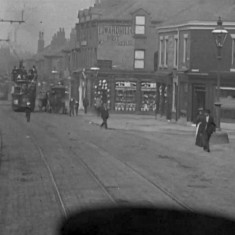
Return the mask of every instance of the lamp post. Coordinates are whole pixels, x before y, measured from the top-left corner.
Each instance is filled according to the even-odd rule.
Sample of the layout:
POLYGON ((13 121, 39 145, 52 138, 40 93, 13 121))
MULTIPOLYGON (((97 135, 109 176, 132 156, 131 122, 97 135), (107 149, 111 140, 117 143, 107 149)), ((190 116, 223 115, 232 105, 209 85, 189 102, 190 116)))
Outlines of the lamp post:
POLYGON ((222 48, 225 42, 228 32, 222 25, 223 23, 221 17, 219 17, 217 22, 217 26, 216 28, 212 30, 212 34, 214 37, 217 49, 217 59, 218 63, 217 70, 217 78, 216 97, 215 105, 216 113, 216 125, 219 131, 220 129, 221 131, 220 124, 221 112, 220 93, 220 89, 221 71, 221 67, 222 53, 221 55, 222 48))

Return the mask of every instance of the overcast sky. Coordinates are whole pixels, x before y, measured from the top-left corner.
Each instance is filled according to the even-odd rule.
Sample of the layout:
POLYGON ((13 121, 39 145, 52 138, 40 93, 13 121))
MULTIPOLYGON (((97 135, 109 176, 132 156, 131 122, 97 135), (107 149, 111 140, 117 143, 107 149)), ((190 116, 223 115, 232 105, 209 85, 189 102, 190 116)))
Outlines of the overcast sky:
MULTIPOLYGON (((12 40, 14 39, 14 32, 16 29, 17 35, 17 42, 22 46, 32 51, 36 51, 37 44, 38 34, 40 30, 44 31, 46 44, 49 44, 51 39, 53 35, 60 27, 65 28, 66 36, 68 38, 72 27, 74 27, 77 20, 77 16, 78 10, 82 9, 87 8, 93 4, 94 0, 0 0, 0 19, 21 19, 21 11, 24 10, 24 18, 27 23, 19 25, 18 24, 0 23, 0 39, 5 39, 9 35, 12 40)), ((0 42, 1 44, 4 42, 0 42)))

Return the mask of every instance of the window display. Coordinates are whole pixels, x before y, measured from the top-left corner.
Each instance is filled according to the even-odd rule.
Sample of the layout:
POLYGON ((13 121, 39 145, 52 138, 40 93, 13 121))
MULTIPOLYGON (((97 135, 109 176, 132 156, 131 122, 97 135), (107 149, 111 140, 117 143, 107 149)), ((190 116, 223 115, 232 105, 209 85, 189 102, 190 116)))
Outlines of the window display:
POLYGON ((122 81, 120 82, 116 82, 115 85, 115 110, 118 111, 128 111, 132 112, 136 111, 136 82, 126 82, 122 81))
MULTIPOLYGON (((220 93, 221 111, 221 118, 229 120, 230 119, 234 120, 235 118, 235 87, 220 87, 220 93)), ((215 91, 216 93, 216 89, 215 87, 215 91)))
POLYGON ((110 108, 111 103, 110 98, 110 82, 104 79, 100 79, 100 80, 94 82, 93 86, 94 94, 93 104, 96 104, 97 99, 99 99, 103 102, 101 103, 107 103, 108 107, 109 110, 110 108))
POLYGON ((154 82, 142 82, 141 85, 141 111, 147 112, 151 111, 155 111, 156 109, 156 83, 154 82))

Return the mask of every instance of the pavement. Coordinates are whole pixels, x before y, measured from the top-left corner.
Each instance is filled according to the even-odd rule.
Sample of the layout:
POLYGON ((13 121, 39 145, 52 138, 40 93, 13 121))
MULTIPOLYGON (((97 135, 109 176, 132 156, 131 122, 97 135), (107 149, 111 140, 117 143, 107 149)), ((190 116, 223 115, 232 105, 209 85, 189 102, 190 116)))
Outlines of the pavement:
MULTIPOLYGON (((156 118, 155 116, 147 115, 123 114, 118 114, 112 113, 114 114, 110 114, 110 118, 108 120, 108 124, 109 128, 113 129, 138 131, 151 132, 173 133, 186 134, 195 135, 195 124, 187 122, 188 123, 180 123, 173 121, 169 121, 164 118, 156 118)), ((81 112, 78 114, 81 115, 91 124, 100 125, 102 121, 100 117, 93 113, 92 112, 85 114, 81 112)), ((229 138, 235 138, 235 123, 221 123, 221 130, 229 134, 229 138)))

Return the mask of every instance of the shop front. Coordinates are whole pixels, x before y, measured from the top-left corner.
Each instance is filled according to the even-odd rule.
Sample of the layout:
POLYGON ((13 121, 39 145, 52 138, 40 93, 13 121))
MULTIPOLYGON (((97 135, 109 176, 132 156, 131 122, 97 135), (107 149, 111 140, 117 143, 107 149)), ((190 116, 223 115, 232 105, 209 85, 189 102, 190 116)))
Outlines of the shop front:
MULTIPOLYGON (((189 73, 183 76, 179 76, 178 97, 177 112, 179 118, 183 118, 187 121, 195 123, 199 108, 209 109, 214 117, 216 116, 215 111, 216 92, 217 88, 216 86, 217 82, 217 76, 216 72, 212 72, 207 74, 193 73, 189 73)), ((221 108, 221 121, 235 121, 235 79, 234 81, 235 74, 228 72, 223 72, 221 75, 220 98, 221 108)))
POLYGON ((114 112, 127 113, 152 113, 153 115, 156 108, 156 76, 152 73, 137 73, 125 71, 112 71, 99 71, 96 76, 92 78, 92 91, 91 106, 94 106, 96 104, 97 100, 101 100, 103 103, 107 103, 110 110, 114 112))

